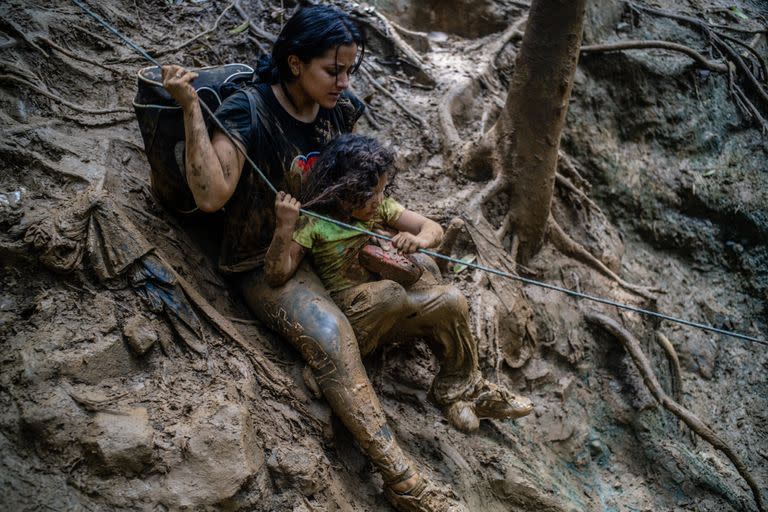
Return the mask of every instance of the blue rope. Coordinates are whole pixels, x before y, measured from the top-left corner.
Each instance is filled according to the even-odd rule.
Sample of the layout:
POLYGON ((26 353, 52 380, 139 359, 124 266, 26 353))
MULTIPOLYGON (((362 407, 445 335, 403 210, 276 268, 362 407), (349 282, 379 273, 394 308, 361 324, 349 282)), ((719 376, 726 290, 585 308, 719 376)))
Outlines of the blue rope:
MULTIPOLYGON (((437 258, 492 274, 515 280, 526 284, 540 287, 563 293, 576 298, 584 299, 653 317, 752 342, 768 346, 768 341, 736 332, 720 329, 710 325, 691 321, 680 318, 614 301, 601 297, 579 292, 496 269, 454 258, 425 249, 419 249, 418 252, 437 258)), ((252 160, 204 102, 199 100, 202 109, 208 114, 218 128, 225 134, 272 192, 277 195, 278 191, 268 178, 252 160)), ((121 33, 95 13, 89 9, 78 0, 71 0, 77 6, 139 53, 146 59, 159 67, 163 66, 137 44, 121 33)), ((301 208, 300 212, 306 215, 383 240, 392 241, 391 237, 362 228, 301 208)))

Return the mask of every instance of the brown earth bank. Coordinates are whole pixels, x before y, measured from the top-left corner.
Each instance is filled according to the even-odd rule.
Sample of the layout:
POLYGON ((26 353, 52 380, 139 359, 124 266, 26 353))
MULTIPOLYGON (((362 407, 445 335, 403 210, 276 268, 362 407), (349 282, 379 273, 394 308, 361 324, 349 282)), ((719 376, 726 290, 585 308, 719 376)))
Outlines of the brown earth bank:
MULTIPOLYGON (((173 214, 154 201, 149 184, 149 169, 131 105, 143 59, 68 2, 10 1, 0 6, 0 228, 0 503, 4 510, 169 510, 350 511, 389 510, 380 479, 325 403, 305 387, 300 356, 254 320, 215 265, 214 242, 204 234, 217 219, 173 214)), ((513 422, 484 422, 477 432, 465 435, 450 426, 426 393, 437 364, 422 340, 405 342, 374 353, 365 363, 397 438, 435 480, 450 486, 471 511, 559 511, 756 510, 754 494, 731 460, 660 404, 627 348, 596 314, 612 316, 639 344, 666 395, 685 407, 731 448, 763 493, 768 492, 768 347, 568 297, 560 293, 447 266, 443 276, 467 294, 485 375, 535 400, 535 414, 513 422)), ((581 54, 569 107, 552 212, 561 230, 627 283, 652 290, 639 294, 550 239, 521 272, 527 277, 764 339, 768 338, 768 163, 765 134, 768 107, 739 70, 707 68, 679 51, 645 49, 581 54)), ((393 145, 403 168, 395 194, 405 205, 447 225, 457 216, 473 217, 467 206, 490 178, 489 172, 460 173, 462 149, 490 128, 503 106, 527 12, 526 2, 494 0, 430 2, 380 1, 368 5, 337 2, 360 22, 370 39, 366 64, 351 85, 370 108, 357 129, 393 145)), ((98 13, 162 61, 196 67, 233 62, 254 64, 296 2, 112 1, 91 4, 98 13)), ((694 17, 748 46, 732 43, 765 89, 767 7, 762 2, 702 0, 624 3, 598 0, 589 2, 583 45, 633 40, 661 40, 688 46, 721 66, 726 60, 696 26, 645 9, 653 8, 694 17)), ((489 260, 486 248, 466 229, 460 231, 451 254, 489 260)), ((501 224, 506 208, 503 194, 481 208, 491 223, 501 224)))

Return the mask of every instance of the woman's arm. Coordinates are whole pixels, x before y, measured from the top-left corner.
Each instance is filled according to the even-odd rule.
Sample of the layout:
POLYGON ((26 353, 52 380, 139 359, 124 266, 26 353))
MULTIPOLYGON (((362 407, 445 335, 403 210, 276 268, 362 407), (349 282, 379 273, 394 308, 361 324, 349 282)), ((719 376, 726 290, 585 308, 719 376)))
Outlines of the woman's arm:
POLYGON ((188 184, 199 209, 205 212, 213 212, 219 210, 233 194, 241 174, 245 158, 235 145, 244 149, 240 143, 234 143, 222 132, 216 131, 212 139, 208 135, 196 92, 190 82, 197 77, 197 73, 187 71, 178 65, 162 66, 163 85, 180 105, 184 112, 186 175, 188 184))
POLYGON ((277 287, 287 282, 297 269, 304 255, 304 247, 293 241, 292 237, 299 215, 300 202, 284 192, 279 192, 275 201, 276 226, 271 243, 265 258, 265 275, 268 284, 273 287, 277 287))
POLYGON ((400 251, 406 253, 412 253, 421 248, 429 248, 436 247, 442 241, 443 231, 439 224, 415 212, 406 209, 392 226, 400 232, 392 238, 392 244, 400 251))

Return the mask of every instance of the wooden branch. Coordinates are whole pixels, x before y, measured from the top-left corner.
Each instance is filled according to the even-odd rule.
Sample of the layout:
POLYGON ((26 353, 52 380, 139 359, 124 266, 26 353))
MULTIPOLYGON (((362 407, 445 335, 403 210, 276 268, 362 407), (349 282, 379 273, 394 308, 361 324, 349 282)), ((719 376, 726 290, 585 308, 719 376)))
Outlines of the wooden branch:
POLYGON ((214 23, 210 28, 171 48, 155 52, 154 53, 154 57, 158 57, 164 55, 175 52, 183 48, 197 40, 213 32, 217 29, 220 22, 225 15, 238 2, 232 2, 226 7, 224 9, 216 19, 214 23))
POLYGON ((83 113, 96 115, 125 112, 129 113, 133 111, 125 108, 101 109, 90 109, 71 102, 41 88, 22 78, 12 75, 0 74, 0 80, 14 81, 25 85, 36 92, 49 98, 75 111, 83 113))
POLYGON ((728 69, 727 65, 722 63, 711 61, 695 50, 687 46, 680 44, 666 41, 656 40, 630 40, 615 43, 611 43, 582 46, 580 50, 583 53, 597 53, 639 49, 663 49, 683 53, 690 57, 703 67, 712 71, 722 73, 726 73, 728 69))
POLYGON ((427 128, 427 123, 425 119, 420 116, 411 109, 408 108, 404 105, 388 90, 376 81, 365 68, 361 65, 360 70, 374 87, 375 88, 384 94, 398 106, 408 117, 417 122, 418 125, 422 128, 427 128))
POLYGON ((251 32, 258 37, 267 40, 270 44, 274 44, 277 39, 275 35, 265 30, 258 26, 253 22, 248 14, 244 11, 240 5, 239 0, 234 2, 234 7, 243 20, 247 20, 249 24, 249 28, 251 32))
POLYGON ((424 65, 424 60, 413 47, 402 39, 393 25, 386 17, 375 9, 373 9, 374 15, 381 21, 385 28, 387 37, 392 41, 396 48, 400 50, 404 55, 415 63, 420 65, 424 65))
POLYGON ((638 340, 632 334, 613 319, 604 315, 596 313, 590 313, 585 316, 586 320, 602 328, 621 342, 633 361, 641 375, 645 384, 653 396, 661 405, 681 420, 690 428, 715 448, 723 453, 732 463, 738 472, 750 487, 756 504, 759 511, 763 512, 765 508, 762 499, 760 488, 746 466, 732 448, 723 440, 706 424, 690 411, 669 397, 664 391, 656 377, 651 364, 645 355, 638 340))

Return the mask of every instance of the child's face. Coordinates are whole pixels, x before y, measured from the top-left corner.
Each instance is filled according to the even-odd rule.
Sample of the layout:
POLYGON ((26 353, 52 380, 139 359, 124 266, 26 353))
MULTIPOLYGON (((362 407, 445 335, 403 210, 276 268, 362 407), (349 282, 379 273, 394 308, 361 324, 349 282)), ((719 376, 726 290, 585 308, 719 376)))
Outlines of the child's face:
POLYGON ((387 175, 382 175, 379 180, 374 190, 373 194, 362 207, 356 209, 351 212, 351 217, 357 220, 366 221, 370 220, 374 215, 377 209, 383 200, 384 196, 384 190, 387 185, 389 180, 387 175))

